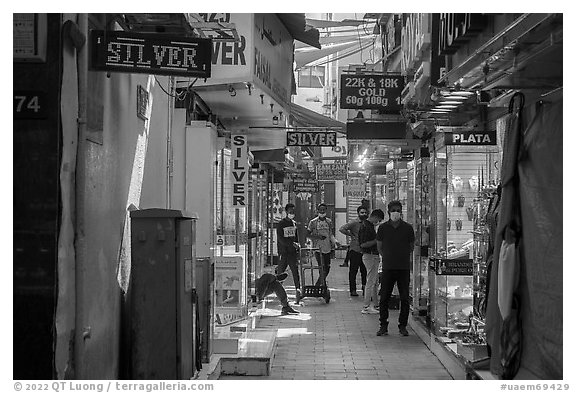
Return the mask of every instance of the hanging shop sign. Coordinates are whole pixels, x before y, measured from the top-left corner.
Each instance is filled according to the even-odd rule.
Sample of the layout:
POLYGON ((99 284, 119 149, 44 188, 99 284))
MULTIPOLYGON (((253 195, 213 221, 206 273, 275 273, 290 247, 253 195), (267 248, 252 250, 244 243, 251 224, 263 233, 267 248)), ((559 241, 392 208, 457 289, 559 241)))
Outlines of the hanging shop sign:
POLYGON ((305 178, 295 177, 293 180, 293 189, 294 193, 306 192, 309 193, 316 193, 319 191, 318 182, 314 179, 309 179, 305 178))
POLYGON ((453 54, 465 43, 484 29, 486 24, 486 19, 485 15, 477 13, 440 13, 439 28, 439 36, 438 55, 449 55, 453 54))
POLYGON ((252 14, 254 19, 253 26, 254 62, 253 73, 255 83, 273 98, 282 103, 290 103, 291 99, 293 68, 293 39, 284 25, 275 14, 256 13, 252 14))
POLYGON ((345 73, 341 75, 340 86, 340 109, 376 109, 383 113, 394 114, 399 114, 402 108, 401 97, 402 90, 404 89, 404 79, 401 75, 395 74, 347 74, 345 73))
POLYGON ((496 145, 497 141, 496 131, 463 131, 459 132, 444 132, 444 145, 496 145))
POLYGON ((141 73, 162 75, 209 78, 211 73, 212 40, 208 39, 148 33, 138 33, 122 31, 114 31, 92 30, 90 52, 92 70, 131 73, 141 73))
POLYGON ((418 61, 421 61, 423 56, 431 43, 431 14, 413 13, 415 14, 407 14, 403 15, 403 22, 401 42, 402 54, 401 69, 402 75, 408 75, 416 66, 418 61))
POLYGON ((326 132, 304 131, 287 131, 287 146, 336 146, 336 132, 326 132))
POLYGON ((436 275, 473 275, 473 266, 472 259, 450 259, 430 258, 434 261, 436 275))
POLYGON ((246 207, 247 203, 247 199, 248 179, 250 166, 248 164, 248 155, 247 136, 235 134, 231 138, 231 157, 230 164, 232 187, 232 206, 236 208, 246 207))
POLYGON ((366 181, 364 177, 350 177, 346 184, 346 194, 348 197, 363 198, 366 194, 366 181))
POLYGON ((347 164, 343 163, 329 163, 325 164, 318 164, 316 167, 316 177, 318 181, 342 180, 346 180, 347 176, 347 164))

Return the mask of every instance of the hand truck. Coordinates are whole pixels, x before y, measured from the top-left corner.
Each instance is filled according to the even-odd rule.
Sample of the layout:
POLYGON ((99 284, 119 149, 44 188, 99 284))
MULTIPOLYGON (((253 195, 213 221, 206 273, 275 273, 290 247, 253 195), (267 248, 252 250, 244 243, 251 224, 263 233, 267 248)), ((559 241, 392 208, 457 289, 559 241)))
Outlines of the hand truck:
POLYGON ((330 302, 330 293, 324 273, 324 269, 321 263, 318 267, 315 254, 320 248, 306 248, 300 248, 299 257, 299 267, 302 292, 296 291, 296 303, 299 304, 301 298, 308 297, 319 297, 324 298, 326 304, 330 302), (320 277, 324 277, 324 282, 318 286, 314 285, 306 285, 305 271, 310 271, 311 282, 314 283, 314 271, 317 270, 320 277))

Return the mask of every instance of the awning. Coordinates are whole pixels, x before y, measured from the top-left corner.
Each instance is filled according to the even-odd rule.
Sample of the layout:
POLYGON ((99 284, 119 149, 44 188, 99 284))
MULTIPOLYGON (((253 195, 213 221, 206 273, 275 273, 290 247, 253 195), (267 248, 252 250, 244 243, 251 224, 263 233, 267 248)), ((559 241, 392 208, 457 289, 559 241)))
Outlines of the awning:
POLYGON ((298 127, 323 127, 332 128, 334 131, 345 134, 346 132, 346 124, 337 120, 327 117, 294 103, 290 103, 291 111, 290 118, 293 126, 298 127))
POLYGON ((316 48, 321 49, 321 46, 319 42, 319 33, 318 29, 307 27, 305 15, 304 13, 278 13, 276 15, 281 21, 294 39, 300 41, 316 48))

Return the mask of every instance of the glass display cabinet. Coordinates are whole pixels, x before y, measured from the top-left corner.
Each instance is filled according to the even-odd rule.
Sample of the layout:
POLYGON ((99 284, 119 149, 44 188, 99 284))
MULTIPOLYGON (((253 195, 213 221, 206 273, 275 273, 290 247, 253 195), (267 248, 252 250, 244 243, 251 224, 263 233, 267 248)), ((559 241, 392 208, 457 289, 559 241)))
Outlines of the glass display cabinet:
POLYGON ((431 196, 432 170, 430 156, 429 152, 427 148, 423 148, 416 152, 413 168, 412 177, 413 188, 411 189, 413 196, 413 221, 408 221, 414 224, 415 240, 413 267, 413 280, 412 285, 414 289, 412 306, 414 315, 423 316, 428 316, 429 290, 428 267, 429 260, 430 234, 430 224, 432 220, 431 196))
POLYGON ((432 159, 434 183, 433 208, 434 224, 429 264, 430 302, 430 321, 435 334, 447 334, 449 337, 460 329, 462 333, 468 332, 473 325, 475 302, 478 307, 485 282, 485 264, 481 265, 479 257, 482 253, 483 241, 478 218, 482 207, 479 196, 484 188, 494 181, 496 146, 495 133, 472 132, 452 128, 448 131, 439 132, 436 137, 432 159))

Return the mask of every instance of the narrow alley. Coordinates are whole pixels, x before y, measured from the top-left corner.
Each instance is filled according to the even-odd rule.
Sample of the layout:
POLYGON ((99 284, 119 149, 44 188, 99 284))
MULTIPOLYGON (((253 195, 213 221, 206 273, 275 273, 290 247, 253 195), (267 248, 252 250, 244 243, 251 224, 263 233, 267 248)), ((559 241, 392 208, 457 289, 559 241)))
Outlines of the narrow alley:
MULTIPOLYGON (((303 298, 300 306, 293 305, 301 314, 280 316, 280 303, 271 295, 265 307, 278 312, 268 316, 262 316, 258 324, 258 328, 277 329, 277 335, 271 367, 271 375, 266 377, 221 376, 220 379, 323 380, 348 379, 367 380, 450 380, 450 375, 438 360, 409 326, 410 336, 404 337, 399 334, 396 325, 398 310, 390 310, 390 327, 388 336, 375 336, 379 326, 378 314, 362 314, 362 296, 350 297, 348 289, 348 267, 340 267, 343 259, 333 259, 328 280, 331 297, 329 305, 321 298, 303 298)), ((295 303, 295 289, 290 275, 284 283, 291 304, 295 303)), ((360 273, 356 280, 360 284, 360 273)))

